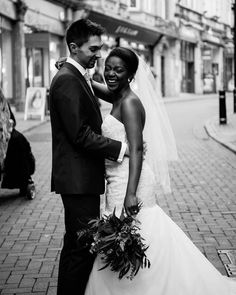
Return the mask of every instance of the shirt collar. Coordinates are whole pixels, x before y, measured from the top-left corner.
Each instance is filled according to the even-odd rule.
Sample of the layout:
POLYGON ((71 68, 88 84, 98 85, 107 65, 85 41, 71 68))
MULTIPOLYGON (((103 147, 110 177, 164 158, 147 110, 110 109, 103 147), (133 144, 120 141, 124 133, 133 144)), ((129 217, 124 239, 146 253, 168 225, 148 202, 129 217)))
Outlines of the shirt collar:
POLYGON ((85 71, 87 70, 83 68, 80 64, 70 57, 67 57, 66 63, 67 62, 71 64, 76 67, 83 76, 84 76, 87 71, 85 71))

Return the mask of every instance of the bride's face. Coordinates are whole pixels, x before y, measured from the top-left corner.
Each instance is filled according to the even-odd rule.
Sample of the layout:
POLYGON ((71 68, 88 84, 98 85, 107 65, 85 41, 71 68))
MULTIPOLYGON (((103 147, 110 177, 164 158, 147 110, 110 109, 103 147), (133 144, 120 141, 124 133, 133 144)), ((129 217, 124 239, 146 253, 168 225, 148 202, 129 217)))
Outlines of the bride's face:
POLYGON ((130 76, 126 65, 122 59, 118 57, 114 56, 112 56, 107 59, 105 63, 104 76, 108 89, 113 92, 119 92, 123 90, 121 89, 126 89, 129 84, 128 80, 130 76))

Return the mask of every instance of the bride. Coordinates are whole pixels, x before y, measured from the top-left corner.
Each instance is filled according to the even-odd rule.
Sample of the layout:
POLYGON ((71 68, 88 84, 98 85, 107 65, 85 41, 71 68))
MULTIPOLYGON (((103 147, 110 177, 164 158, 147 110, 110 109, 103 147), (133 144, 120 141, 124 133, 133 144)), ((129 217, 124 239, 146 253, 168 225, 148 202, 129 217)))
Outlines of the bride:
POLYGON ((138 273, 131 281, 125 278, 119 280, 117 273, 113 272, 108 268, 99 270, 103 265, 99 255, 96 259, 87 286, 85 295, 144 295, 231 295, 236 294, 236 283, 228 278, 221 275, 197 248, 178 226, 170 219, 158 205, 158 197, 162 188, 168 192, 170 188, 167 161, 177 157, 173 136, 163 105, 157 99, 150 70, 144 62, 130 49, 119 47, 112 50, 106 59, 104 74, 108 90, 93 81, 94 92, 99 96, 104 98, 113 104, 111 112, 105 119, 102 126, 103 135, 121 141, 126 141, 130 148, 130 156, 120 164, 106 160, 106 172, 107 188, 105 196, 106 200, 106 212, 112 213, 115 206, 117 215, 121 215, 124 209, 126 214, 133 215, 141 222, 140 228, 141 234, 145 240, 145 244, 149 246, 147 256, 151 263, 151 267, 142 269, 138 273), (143 141, 147 146, 147 150, 143 158, 143 141), (142 202, 143 206, 138 213, 137 202, 142 202))

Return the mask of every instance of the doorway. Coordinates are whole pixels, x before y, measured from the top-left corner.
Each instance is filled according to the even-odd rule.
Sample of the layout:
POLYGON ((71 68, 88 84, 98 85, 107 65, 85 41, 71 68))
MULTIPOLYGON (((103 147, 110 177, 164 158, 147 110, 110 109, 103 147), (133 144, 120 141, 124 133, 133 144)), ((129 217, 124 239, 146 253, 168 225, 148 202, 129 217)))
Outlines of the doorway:
POLYGON ((26 51, 26 88, 29 87, 42 87, 44 86, 43 67, 43 49, 41 48, 27 48, 26 51))

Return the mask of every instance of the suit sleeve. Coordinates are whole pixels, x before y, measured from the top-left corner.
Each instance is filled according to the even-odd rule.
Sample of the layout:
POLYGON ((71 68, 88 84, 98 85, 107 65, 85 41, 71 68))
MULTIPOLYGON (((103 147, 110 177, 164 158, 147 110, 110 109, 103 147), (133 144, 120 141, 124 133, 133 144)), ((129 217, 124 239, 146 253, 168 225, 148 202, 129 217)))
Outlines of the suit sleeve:
POLYGON ((84 95, 84 91, 78 80, 70 76, 63 79, 59 79, 54 87, 55 87, 53 97, 55 108, 62 125, 65 133, 69 141, 74 145, 76 149, 83 149, 87 151, 106 158, 113 160, 117 160, 121 149, 121 142, 110 139, 103 136, 94 132, 90 127, 89 120, 86 109, 89 107, 85 105, 89 103, 87 97, 81 97, 84 95))

